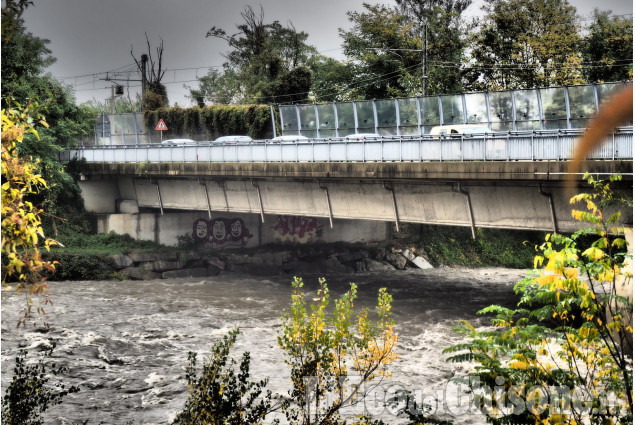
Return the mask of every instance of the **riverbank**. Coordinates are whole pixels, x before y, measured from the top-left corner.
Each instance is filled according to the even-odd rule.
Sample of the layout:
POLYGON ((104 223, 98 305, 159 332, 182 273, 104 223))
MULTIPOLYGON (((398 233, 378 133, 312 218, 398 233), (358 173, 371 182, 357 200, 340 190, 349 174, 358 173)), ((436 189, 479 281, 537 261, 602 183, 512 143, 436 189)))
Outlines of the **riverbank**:
POLYGON ((44 254, 45 258, 59 263, 54 273, 48 275, 49 280, 140 280, 216 276, 222 271, 233 272, 256 276, 294 275, 300 271, 328 274, 333 273, 351 274, 369 271, 384 271, 444 267, 499 267, 523 269, 531 267, 535 252, 533 247, 545 239, 542 232, 519 232, 491 229, 477 229, 477 238, 473 240, 469 229, 438 226, 402 225, 400 232, 394 232, 392 240, 381 243, 351 244, 282 244, 250 249, 244 248, 219 250, 199 248, 188 239, 176 247, 159 246, 145 241, 135 241, 126 235, 92 235, 84 239, 75 237, 65 249, 56 249, 44 254))
POLYGON ((142 280, 216 276, 224 271, 257 276, 293 275, 299 272, 331 274, 351 274, 369 271, 392 271, 413 268, 424 269, 433 268, 422 249, 410 248, 404 249, 386 245, 331 244, 325 245, 299 246, 295 247, 281 245, 249 250, 245 249, 227 251, 209 250, 172 250, 150 251, 132 250, 126 253, 114 254, 51 254, 50 258, 59 262, 56 273, 49 276, 49 280, 124 279, 142 280))

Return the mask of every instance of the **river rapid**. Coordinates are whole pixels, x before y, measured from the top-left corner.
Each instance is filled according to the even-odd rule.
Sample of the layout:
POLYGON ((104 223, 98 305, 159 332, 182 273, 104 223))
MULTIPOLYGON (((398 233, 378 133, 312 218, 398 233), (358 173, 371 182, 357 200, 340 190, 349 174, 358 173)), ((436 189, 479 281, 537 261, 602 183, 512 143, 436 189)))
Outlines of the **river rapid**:
MULTIPOLYGON (((277 341, 281 313, 290 305, 292 276, 257 277, 223 272, 216 277, 145 281, 97 281, 55 282, 50 284, 50 304, 47 308, 50 329, 46 331, 32 326, 16 328, 20 310, 25 304, 25 297, 11 292, 2 292, 2 392, 13 375, 14 359, 20 348, 27 348, 31 359, 54 343, 53 359, 57 365, 69 368, 60 379, 68 385, 78 385, 81 391, 67 396, 61 405, 50 408, 46 414, 48 424, 169 424, 182 408, 187 396, 185 373, 188 350, 199 353, 199 365, 213 343, 235 326, 241 329, 233 352, 238 356, 244 351, 251 351, 251 380, 269 379, 268 389, 285 394, 289 387, 289 373, 277 341)), ((392 377, 381 382, 383 390, 402 388, 421 392, 437 417, 452 420, 457 424, 486 424, 484 416, 448 408, 446 403, 456 402, 457 394, 444 393, 449 379, 467 374, 470 365, 448 363, 441 350, 463 339, 452 329, 463 318, 478 326, 489 326, 489 319, 475 316, 476 311, 491 304, 513 306, 517 302, 512 287, 527 271, 495 268, 468 269, 462 268, 374 272, 326 276, 333 298, 348 289, 349 282, 357 283, 359 296, 356 306, 374 307, 379 288, 386 286, 394 298, 393 313, 399 338, 398 349, 399 357, 392 367, 392 377)), ((380 402, 366 408, 386 423, 403 423, 406 418, 393 416, 380 402)), ((317 289, 318 275, 306 275, 304 279, 307 293, 317 289)))

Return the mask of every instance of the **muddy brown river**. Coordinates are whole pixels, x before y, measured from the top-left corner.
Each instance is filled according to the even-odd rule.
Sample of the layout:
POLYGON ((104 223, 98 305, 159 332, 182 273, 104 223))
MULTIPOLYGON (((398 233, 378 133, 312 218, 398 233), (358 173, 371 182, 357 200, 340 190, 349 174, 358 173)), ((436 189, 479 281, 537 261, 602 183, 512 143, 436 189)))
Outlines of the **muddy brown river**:
MULTIPOLYGON (((57 345, 52 356, 55 362, 68 368, 61 378, 65 383, 80 386, 80 392, 67 396, 62 404, 47 410, 46 424, 170 424, 188 396, 185 372, 188 351, 199 352, 199 365, 213 343, 230 329, 238 327, 240 332, 234 353, 250 351, 252 360, 252 380, 269 378, 268 389, 284 394, 289 388, 289 372, 276 339, 280 325, 280 315, 290 304, 292 276, 258 277, 227 273, 215 277, 146 281, 88 281, 51 283, 49 314, 50 329, 47 333, 32 327, 16 327, 19 310, 24 306, 25 296, 7 292, 2 293, 2 392, 11 378, 15 356, 20 348, 27 348, 31 359, 53 344, 57 345)), ((392 366, 392 377, 379 383, 384 395, 401 388, 419 392, 438 418, 452 420, 457 424, 486 424, 485 417, 460 408, 456 391, 448 390, 448 382, 454 377, 466 374, 470 366, 446 362, 442 349, 462 340, 452 329, 463 318, 478 326, 487 326, 490 320, 476 317, 476 311, 491 304, 513 306, 516 301, 512 286, 525 275, 526 271, 494 268, 475 269, 442 268, 427 270, 413 270, 326 276, 333 297, 344 292, 351 281, 357 283, 359 296, 356 306, 374 307, 379 288, 386 286, 393 297, 393 315, 399 336, 398 359, 392 366)), ((368 413, 389 423, 403 423, 406 418, 394 415, 377 397, 365 407, 368 413)), ((307 292, 317 288, 317 275, 308 275, 304 277, 307 292)))

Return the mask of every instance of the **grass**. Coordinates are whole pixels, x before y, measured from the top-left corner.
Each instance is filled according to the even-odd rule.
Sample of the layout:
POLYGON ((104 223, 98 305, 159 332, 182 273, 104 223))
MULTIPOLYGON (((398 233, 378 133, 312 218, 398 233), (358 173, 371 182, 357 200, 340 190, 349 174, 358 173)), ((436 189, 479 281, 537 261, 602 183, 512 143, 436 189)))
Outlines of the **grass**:
POLYGON ((152 241, 140 241, 133 239, 129 234, 120 235, 113 232, 103 234, 79 234, 62 236, 57 238, 65 247, 56 247, 53 251, 71 254, 100 254, 105 255, 126 253, 132 250, 151 251, 155 251, 174 250, 174 248, 159 244, 152 241))
POLYGON ((435 266, 495 267, 518 268, 533 268, 533 259, 536 254, 535 247, 544 241, 545 232, 531 231, 516 231, 505 229, 497 229, 477 228, 476 233, 476 240, 472 238, 471 229, 466 227, 457 227, 408 224, 401 225, 402 229, 395 237, 401 245, 414 247, 415 251, 424 252, 429 261, 435 266))

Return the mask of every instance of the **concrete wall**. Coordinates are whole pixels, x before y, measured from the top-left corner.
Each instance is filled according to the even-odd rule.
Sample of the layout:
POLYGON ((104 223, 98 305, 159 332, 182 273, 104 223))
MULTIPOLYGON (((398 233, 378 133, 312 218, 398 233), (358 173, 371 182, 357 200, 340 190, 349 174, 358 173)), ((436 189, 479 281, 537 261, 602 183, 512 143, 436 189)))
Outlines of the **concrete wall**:
POLYGON ((118 179, 116 180, 97 180, 79 181, 78 183, 81 190, 85 206, 88 211, 99 213, 116 213, 116 200, 121 198, 118 186, 118 179))
POLYGON ((278 243, 303 244, 314 243, 351 242, 366 242, 385 241, 390 235, 391 223, 365 220, 334 220, 332 229, 328 219, 311 217, 267 215, 263 224, 260 215, 252 214, 216 213, 210 218, 206 212, 181 212, 176 213, 106 214, 98 214, 97 229, 101 234, 113 231, 120 234, 128 234, 137 240, 150 240, 166 245, 173 246, 177 244, 179 236, 188 235, 207 246, 218 248, 257 247, 263 245, 278 243))

